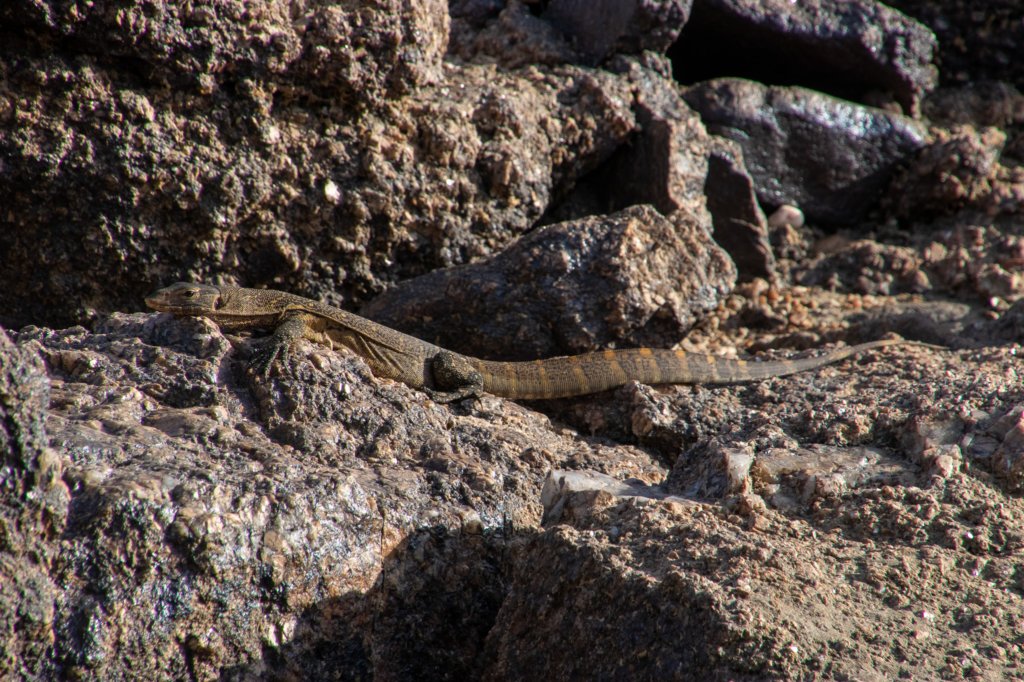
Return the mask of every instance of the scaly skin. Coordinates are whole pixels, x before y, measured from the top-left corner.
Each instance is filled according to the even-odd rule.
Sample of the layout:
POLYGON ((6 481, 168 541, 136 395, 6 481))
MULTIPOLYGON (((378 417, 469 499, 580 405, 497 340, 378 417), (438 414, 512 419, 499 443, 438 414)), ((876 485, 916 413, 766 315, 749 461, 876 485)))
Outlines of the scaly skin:
POLYGON ((273 361, 301 336, 334 349, 345 348, 363 357, 377 376, 395 379, 428 392, 435 400, 446 402, 487 393, 514 399, 541 399, 576 396, 607 390, 634 380, 649 384, 728 384, 781 376, 811 370, 875 348, 901 344, 928 346, 900 339, 885 339, 830 351, 815 358, 753 362, 678 351, 646 348, 604 351, 525 362, 494 362, 461 355, 334 307, 285 292, 177 282, 145 298, 149 308, 177 315, 209 318, 226 331, 273 329, 272 335, 260 343, 250 365, 265 375, 273 361))

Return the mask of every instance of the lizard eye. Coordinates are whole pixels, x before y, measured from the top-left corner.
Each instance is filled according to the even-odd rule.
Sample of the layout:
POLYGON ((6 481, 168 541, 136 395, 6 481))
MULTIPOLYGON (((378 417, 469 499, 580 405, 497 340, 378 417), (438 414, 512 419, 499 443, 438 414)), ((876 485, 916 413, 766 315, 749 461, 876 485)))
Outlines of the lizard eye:
POLYGON ((197 291, 193 289, 188 289, 183 292, 183 296, 186 298, 192 298, 196 297, 197 291))

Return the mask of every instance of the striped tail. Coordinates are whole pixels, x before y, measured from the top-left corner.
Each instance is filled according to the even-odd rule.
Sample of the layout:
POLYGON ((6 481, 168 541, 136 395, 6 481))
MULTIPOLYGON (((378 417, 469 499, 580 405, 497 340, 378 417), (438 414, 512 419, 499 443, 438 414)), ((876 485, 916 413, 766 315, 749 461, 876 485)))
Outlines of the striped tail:
POLYGON ((927 345, 893 338, 833 350, 817 357, 762 362, 723 358, 710 355, 649 348, 611 350, 525 362, 497 362, 468 358, 475 368, 483 375, 483 389, 493 394, 515 399, 539 399, 568 397, 599 392, 620 386, 633 380, 648 384, 729 384, 782 376, 815 369, 871 349, 900 344, 927 345))

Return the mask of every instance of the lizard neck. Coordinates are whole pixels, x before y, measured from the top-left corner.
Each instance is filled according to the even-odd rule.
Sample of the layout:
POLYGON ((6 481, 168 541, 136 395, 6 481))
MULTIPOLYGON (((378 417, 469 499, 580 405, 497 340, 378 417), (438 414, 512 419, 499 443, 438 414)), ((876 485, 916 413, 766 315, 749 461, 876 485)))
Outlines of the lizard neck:
POLYGON ((302 300, 287 293, 268 290, 249 289, 239 287, 221 286, 220 290, 221 298, 218 308, 204 312, 204 316, 215 322, 224 330, 243 330, 274 327, 281 321, 283 315, 289 308, 289 298, 302 300))

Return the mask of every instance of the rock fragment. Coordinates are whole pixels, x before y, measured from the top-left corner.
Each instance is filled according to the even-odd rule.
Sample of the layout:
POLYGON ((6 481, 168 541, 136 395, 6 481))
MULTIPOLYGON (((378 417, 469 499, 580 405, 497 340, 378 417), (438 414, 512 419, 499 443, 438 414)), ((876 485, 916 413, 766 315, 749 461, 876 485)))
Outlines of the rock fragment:
POLYGON ((651 485, 638 481, 624 481, 595 471, 575 471, 553 470, 547 474, 541 494, 541 501, 544 508, 543 525, 571 522, 577 520, 576 515, 588 513, 588 509, 594 504, 597 497, 601 497, 607 503, 612 503, 616 500, 664 500, 678 504, 697 504, 692 501, 679 496, 669 494, 662 486, 651 485))
POLYGON ((708 160, 708 172, 705 186, 708 208, 712 216, 715 241, 727 251, 737 267, 738 276, 741 281, 747 281, 758 277, 771 280, 775 277, 775 260, 768 237, 768 222, 758 203, 753 181, 746 169, 741 148, 735 141, 715 136, 710 146, 711 150, 708 160))
POLYGON ((921 125, 906 117, 850 103, 802 88, 769 86, 737 79, 722 79, 694 85, 683 94, 686 101, 699 112, 709 132, 737 141, 742 148, 747 168, 754 180, 760 202, 771 209, 785 203, 800 206, 810 221, 834 224, 850 224, 858 221, 877 203, 879 194, 899 164, 925 145, 925 131, 921 125))
POLYGON ((787 0, 699 0, 694 6, 691 18, 671 52, 677 73, 686 83, 729 75, 772 83, 796 84, 865 103, 878 91, 892 94, 907 113, 916 114, 921 97, 936 85, 938 73, 932 62, 937 40, 929 28, 880 2, 872 0, 791 2, 787 0))
POLYGON ((437 272, 403 283, 371 302, 362 312, 375 320, 464 353, 495 359, 531 359, 583 352, 616 345, 668 347, 675 343, 693 324, 700 312, 714 307, 731 286, 734 273, 731 263, 703 228, 679 211, 670 221, 649 206, 637 206, 618 213, 552 225, 527 235, 490 261, 437 272))
POLYGON ((612 54, 635 54, 645 51, 664 52, 673 44, 688 18, 694 0, 551 0, 541 16, 563 32, 588 64, 597 64, 612 54))

